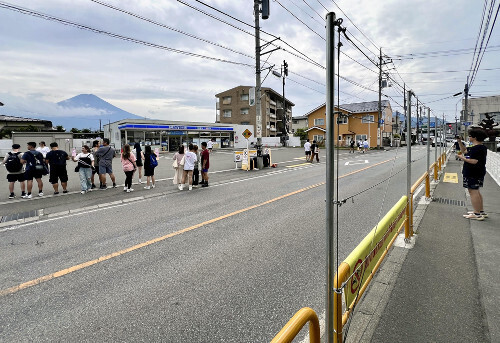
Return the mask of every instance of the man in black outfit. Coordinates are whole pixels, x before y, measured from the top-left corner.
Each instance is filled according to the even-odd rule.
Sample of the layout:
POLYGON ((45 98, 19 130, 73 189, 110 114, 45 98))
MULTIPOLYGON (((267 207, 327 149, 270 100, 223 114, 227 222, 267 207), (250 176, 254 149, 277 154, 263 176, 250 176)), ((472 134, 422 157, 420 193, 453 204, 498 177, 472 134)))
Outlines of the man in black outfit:
POLYGON ((60 179, 63 189, 63 193, 68 193, 67 189, 67 185, 68 177, 66 166, 66 161, 70 159, 68 155, 65 151, 58 149, 58 143, 54 142, 50 144, 51 151, 46 154, 45 160, 50 166, 49 182, 53 185, 54 191, 54 195, 59 194, 58 187, 58 182, 60 179))
POLYGON ((462 154, 456 156, 464 162, 462 173, 463 175, 463 187, 468 189, 473 207, 473 211, 463 216, 466 218, 481 221, 488 217, 483 208, 483 199, 481 194, 479 188, 483 186, 484 177, 486 173, 486 163, 487 149, 482 143, 487 136, 486 132, 479 128, 474 128, 469 130, 469 140, 473 146, 466 148, 459 136, 457 139, 462 154))

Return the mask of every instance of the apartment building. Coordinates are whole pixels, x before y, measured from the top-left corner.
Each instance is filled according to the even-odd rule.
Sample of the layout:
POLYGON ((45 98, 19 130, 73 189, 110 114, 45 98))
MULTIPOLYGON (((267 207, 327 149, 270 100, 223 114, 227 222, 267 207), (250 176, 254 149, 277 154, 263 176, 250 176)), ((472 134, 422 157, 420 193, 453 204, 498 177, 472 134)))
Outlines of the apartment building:
MULTIPOLYGON (((226 124, 252 125, 256 127, 256 105, 250 106, 250 92, 251 86, 238 86, 215 95, 217 99, 216 114, 216 122, 226 124)), ((285 98, 286 110, 283 110, 283 96, 270 88, 262 87, 261 93, 262 133, 262 137, 281 137, 286 136, 288 132, 291 132, 292 112, 292 108, 295 104, 285 98)))

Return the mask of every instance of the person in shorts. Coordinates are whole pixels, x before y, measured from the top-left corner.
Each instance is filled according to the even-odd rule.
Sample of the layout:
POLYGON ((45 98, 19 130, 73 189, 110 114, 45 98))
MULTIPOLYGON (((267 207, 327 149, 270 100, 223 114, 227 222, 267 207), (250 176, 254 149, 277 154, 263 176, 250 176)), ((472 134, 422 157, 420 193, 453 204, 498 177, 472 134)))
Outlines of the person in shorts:
POLYGON ((33 198, 31 193, 33 185, 33 179, 35 179, 38 185, 39 191, 38 195, 41 197, 44 195, 43 190, 43 185, 42 176, 47 174, 46 168, 43 172, 36 169, 36 165, 39 164, 45 166, 45 165, 42 153, 35 150, 36 148, 36 142, 28 142, 27 147, 28 151, 24 153, 21 159, 21 163, 26 165, 25 168, 24 178, 27 183, 27 194, 21 198, 29 199, 33 198))
POLYGON ((213 141, 214 140, 210 139, 207 144, 207 146, 209 153, 212 153, 213 147, 213 141))
POLYGON ((146 147, 145 145, 145 151, 143 155, 144 175, 146 178, 147 185, 143 188, 148 189, 155 188, 155 178, 154 174, 155 166, 151 165, 151 156, 158 157, 152 150, 151 146, 147 145, 146 147))
POLYGON ((24 176, 23 165, 20 160, 20 156, 21 152, 19 150, 21 145, 17 144, 12 144, 12 151, 6 154, 3 161, 7 169, 7 178, 9 185, 9 193, 10 191, 9 199, 15 199, 14 189, 15 181, 19 182, 22 194, 21 193, 21 197, 25 197, 25 182, 24 176))
POLYGON ((488 216, 484 211, 483 204, 483 199, 479 189, 483 186, 484 179, 486 172, 486 164, 487 148, 482 144, 487 136, 486 132, 482 129, 478 128, 473 128, 468 131, 469 139, 473 146, 466 148, 464 145, 460 137, 457 138, 462 154, 458 155, 458 158, 464 162, 462 171, 463 179, 463 187, 468 189, 473 209, 474 210, 463 216, 466 218, 481 221, 488 216))
POLYGON ((101 184, 100 189, 105 190, 107 189, 106 182, 106 174, 110 174, 109 175, 113 184, 113 188, 117 188, 115 177, 113 173, 112 166, 112 162, 115 155, 115 151, 113 147, 109 146, 110 142, 108 138, 103 138, 103 146, 98 149, 95 155, 99 161, 98 167, 99 169, 99 176, 101 184))
POLYGON ((51 151, 48 152, 45 157, 45 162, 50 166, 49 181, 52 185, 54 190, 54 195, 59 195, 59 187, 58 183, 60 179, 64 194, 68 193, 67 188, 68 177, 66 163, 70 158, 66 152, 62 150, 59 150, 57 142, 54 142, 50 144, 51 151))
POLYGON ((304 146, 306 161, 309 162, 311 158, 311 144, 309 139, 308 138, 305 144, 304 142, 304 146))

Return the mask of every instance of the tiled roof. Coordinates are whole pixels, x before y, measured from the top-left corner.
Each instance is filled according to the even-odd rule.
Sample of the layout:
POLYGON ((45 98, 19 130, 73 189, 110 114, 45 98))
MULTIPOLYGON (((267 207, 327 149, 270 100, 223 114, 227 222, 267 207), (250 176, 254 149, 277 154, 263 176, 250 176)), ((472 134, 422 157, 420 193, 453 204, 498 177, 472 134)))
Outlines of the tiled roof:
MULTIPOLYGON (((340 109, 344 110, 350 113, 361 113, 378 112, 378 101, 372 101, 370 102, 355 103, 347 104, 341 104, 340 109)), ((383 109, 391 105, 388 100, 382 100, 381 105, 383 109)), ((304 115, 309 117, 309 115, 325 105, 325 103, 304 115)))
POLYGON ((21 117, 10 116, 6 115, 0 115, 0 121, 4 121, 23 122, 37 122, 44 123, 49 122, 51 121, 37 119, 21 117))

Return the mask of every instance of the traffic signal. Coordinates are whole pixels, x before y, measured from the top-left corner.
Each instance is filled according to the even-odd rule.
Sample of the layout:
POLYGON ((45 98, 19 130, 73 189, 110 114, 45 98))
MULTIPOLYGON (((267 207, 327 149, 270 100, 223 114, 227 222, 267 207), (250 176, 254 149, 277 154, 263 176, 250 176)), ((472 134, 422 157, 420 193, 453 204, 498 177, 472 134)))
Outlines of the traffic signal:
POLYGON ((451 128, 452 128, 452 124, 448 124, 448 127, 451 128))
POLYGON ((269 18, 270 13, 269 0, 263 0, 262 3, 262 7, 261 11, 262 15, 262 19, 264 19, 264 20, 269 18))
POLYGON ((285 77, 286 76, 288 76, 288 65, 286 61, 284 59, 283 63, 284 61, 283 67, 285 77))

